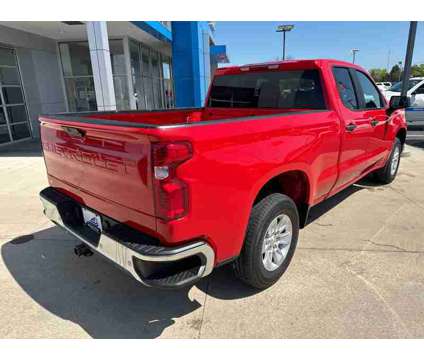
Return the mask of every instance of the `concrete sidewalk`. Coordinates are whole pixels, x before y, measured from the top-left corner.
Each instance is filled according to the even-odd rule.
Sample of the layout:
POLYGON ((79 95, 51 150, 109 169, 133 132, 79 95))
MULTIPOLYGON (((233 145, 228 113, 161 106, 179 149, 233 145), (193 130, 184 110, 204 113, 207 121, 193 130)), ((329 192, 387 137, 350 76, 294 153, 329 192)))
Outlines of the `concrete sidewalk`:
POLYGON ((278 283, 266 291, 256 292, 239 283, 233 276, 230 267, 221 268, 193 288, 176 291, 165 291, 146 288, 99 256, 76 258, 72 250, 76 241, 45 220, 37 192, 47 185, 43 160, 38 150, 0 152, 0 338, 152 338, 159 337, 192 338, 230 337, 265 338, 397 338, 424 337, 424 150, 408 146, 397 178, 393 184, 381 187, 365 182, 351 187, 313 210, 311 223, 301 232, 298 248, 288 271, 278 283))

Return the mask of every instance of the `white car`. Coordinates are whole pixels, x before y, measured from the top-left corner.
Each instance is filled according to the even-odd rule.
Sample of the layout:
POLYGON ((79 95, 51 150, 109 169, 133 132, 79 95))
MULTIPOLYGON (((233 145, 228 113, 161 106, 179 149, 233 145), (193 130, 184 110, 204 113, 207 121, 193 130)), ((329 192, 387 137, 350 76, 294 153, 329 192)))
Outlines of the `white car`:
POLYGON ((389 89, 392 85, 392 83, 390 82, 377 82, 376 84, 379 89, 384 92, 385 91, 389 89))
MULTIPOLYGON (((406 118, 408 126, 424 126, 424 77, 414 77, 409 80, 407 95, 410 101, 410 107, 407 108, 406 113, 406 118)), ((392 87, 385 91, 383 93, 389 102, 391 97, 397 95, 398 97, 401 93, 402 83, 398 82, 392 86, 392 87)))

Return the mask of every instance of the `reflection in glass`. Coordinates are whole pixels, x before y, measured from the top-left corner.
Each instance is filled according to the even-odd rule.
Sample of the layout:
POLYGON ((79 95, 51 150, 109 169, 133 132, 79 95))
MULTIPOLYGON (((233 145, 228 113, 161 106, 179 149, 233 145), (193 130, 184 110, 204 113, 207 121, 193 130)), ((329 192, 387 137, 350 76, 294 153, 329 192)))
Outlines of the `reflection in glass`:
POLYGON ((64 76, 87 76, 92 75, 92 69, 89 49, 88 42, 74 42, 70 43, 63 43, 59 44, 59 47, 64 76))
POLYGON ((17 140, 25 138, 30 137, 30 132, 27 124, 21 124, 17 125, 11 126, 11 131, 13 139, 13 140, 17 140))
POLYGON ((112 67, 112 71, 113 75, 125 75, 126 73, 125 58, 123 46, 123 41, 121 40, 109 40, 109 45, 111 60, 112 67))
POLYGON ((145 92, 146 105, 146 109, 150 110, 154 109, 153 90, 153 88, 152 79, 148 77, 143 77, 142 79, 145 92))
POLYGON ((22 91, 20 87, 14 87, 16 86, 12 87, 4 87, 2 88, 6 104, 19 104, 24 102, 22 91))
POLYGON ((9 106, 7 107, 9 122, 12 123, 24 122, 27 121, 27 115, 26 110, 24 105, 18 105, 14 106, 9 106))
POLYGON ((149 61, 150 52, 148 48, 144 47, 142 47, 142 72, 143 76, 150 77, 151 77, 150 60, 149 61))
POLYGON ((0 82, 4 85, 19 85, 19 78, 18 74, 17 69, 16 67, 0 67, 0 82))
POLYGON ((141 69, 140 52, 139 45, 133 41, 130 41, 129 44, 130 56, 131 74, 134 78, 138 78, 141 77, 141 69))
POLYGON ((144 91, 142 78, 136 78, 133 84, 135 100, 136 100, 136 108, 139 110, 146 109, 146 104, 145 93, 144 91))
POLYGON ((69 105, 69 110, 73 112, 86 111, 93 111, 97 110, 97 106, 96 99, 95 95, 94 82, 92 77, 79 77, 74 78, 65 78, 65 84, 69 105))
POLYGON ((4 124, 6 124, 6 118, 4 112, 4 110, 2 106, 0 106, 0 126, 4 124))
POLYGON ((0 143, 5 143, 10 141, 9 133, 8 130, 7 126, 3 125, 4 126, 0 126, 0 143))
POLYGON ((114 76, 114 85, 116 102, 117 110, 125 110, 129 109, 129 104, 128 87, 126 79, 126 76, 114 76))

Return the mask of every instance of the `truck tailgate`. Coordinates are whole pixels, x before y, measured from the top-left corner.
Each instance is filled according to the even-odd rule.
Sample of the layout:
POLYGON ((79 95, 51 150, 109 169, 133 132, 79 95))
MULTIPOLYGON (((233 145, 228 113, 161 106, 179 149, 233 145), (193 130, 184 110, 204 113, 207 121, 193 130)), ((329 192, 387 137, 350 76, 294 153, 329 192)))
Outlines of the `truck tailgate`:
POLYGON ((147 215, 154 216, 154 203, 149 162, 150 144, 148 135, 143 133, 141 129, 131 129, 115 127, 104 127, 100 128, 89 124, 72 125, 46 119, 41 119, 41 132, 45 161, 49 178, 66 186, 67 191, 74 189, 80 194, 84 193, 101 201, 118 204, 125 208, 147 215))

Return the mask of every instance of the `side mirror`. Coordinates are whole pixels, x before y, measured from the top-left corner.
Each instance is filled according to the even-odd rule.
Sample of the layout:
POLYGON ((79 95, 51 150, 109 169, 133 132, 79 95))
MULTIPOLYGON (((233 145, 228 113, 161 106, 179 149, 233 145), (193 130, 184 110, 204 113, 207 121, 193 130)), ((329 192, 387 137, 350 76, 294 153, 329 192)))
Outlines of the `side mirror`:
POLYGON ((391 97, 389 103, 389 109, 390 113, 398 109, 406 108, 410 106, 410 99, 407 97, 397 96, 397 95, 391 97))

